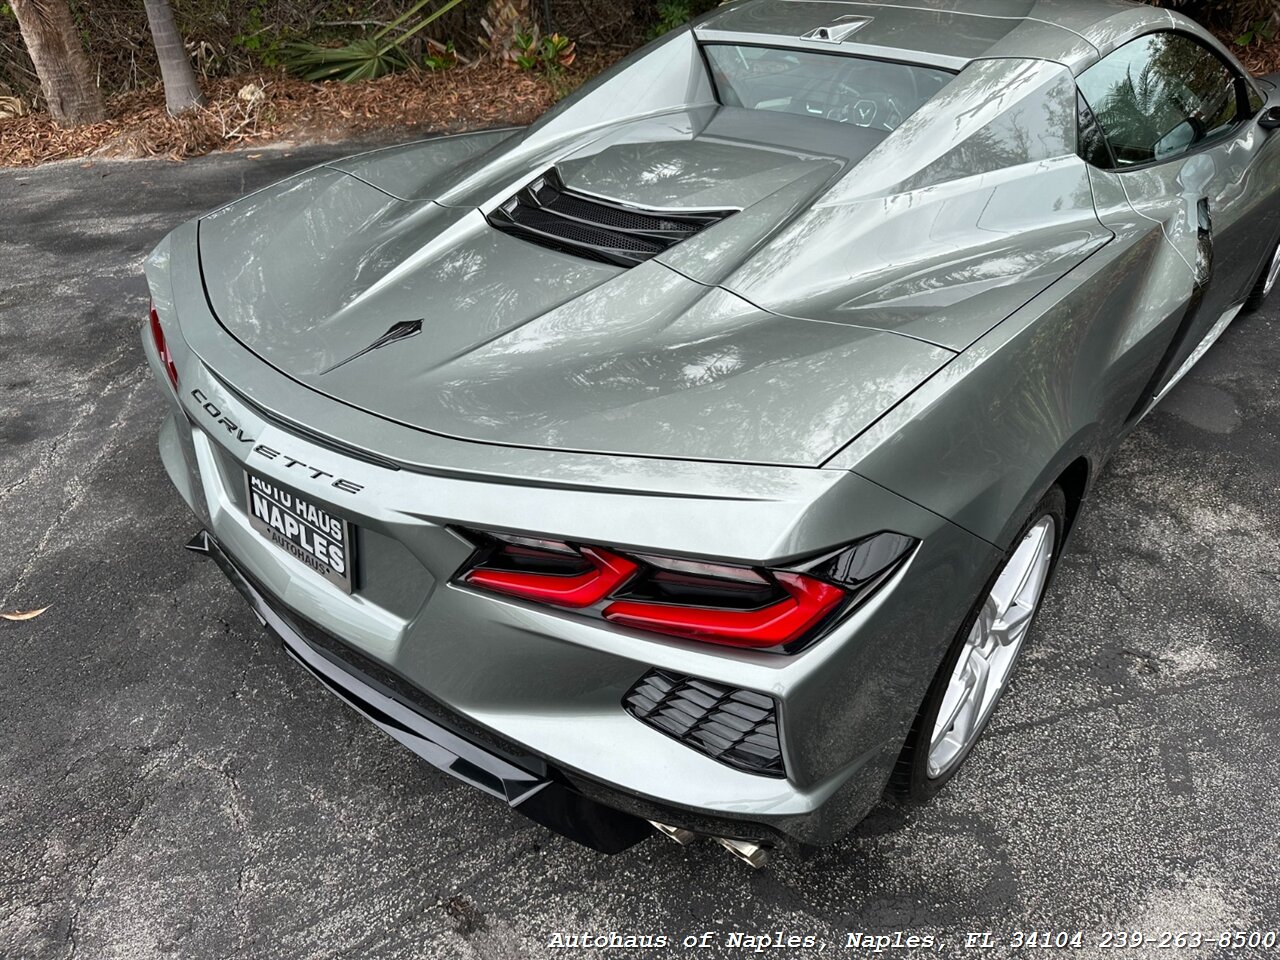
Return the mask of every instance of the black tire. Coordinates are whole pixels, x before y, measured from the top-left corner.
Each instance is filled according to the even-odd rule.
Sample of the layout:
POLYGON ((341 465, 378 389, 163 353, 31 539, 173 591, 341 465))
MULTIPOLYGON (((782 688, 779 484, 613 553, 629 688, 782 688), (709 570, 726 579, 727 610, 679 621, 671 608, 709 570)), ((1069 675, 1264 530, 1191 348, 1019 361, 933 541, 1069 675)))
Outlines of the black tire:
MULTIPOLYGON (((998 699, 969 744, 955 762, 939 776, 931 777, 927 770, 933 729, 951 676, 963 651, 968 637, 986 600, 1013 551, 1029 530, 1045 516, 1051 516, 1055 523, 1055 542, 1041 600, 1051 584, 1064 539, 1066 510, 1066 498, 1060 487, 1053 486, 1031 512, 1011 542, 1010 552, 1001 561, 976 599, 941 664, 917 715, 896 766, 890 785, 891 791, 900 797, 921 802, 929 800, 939 792, 963 766, 992 716, 1000 706, 998 699)), ((1034 629, 1035 616, 1027 630, 1034 629)))
POLYGON ((1254 312, 1262 306, 1271 291, 1266 291, 1266 284, 1270 265, 1275 257, 1280 251, 1280 244, 1272 249, 1254 286, 1245 301, 1242 312, 1249 313, 1254 312))

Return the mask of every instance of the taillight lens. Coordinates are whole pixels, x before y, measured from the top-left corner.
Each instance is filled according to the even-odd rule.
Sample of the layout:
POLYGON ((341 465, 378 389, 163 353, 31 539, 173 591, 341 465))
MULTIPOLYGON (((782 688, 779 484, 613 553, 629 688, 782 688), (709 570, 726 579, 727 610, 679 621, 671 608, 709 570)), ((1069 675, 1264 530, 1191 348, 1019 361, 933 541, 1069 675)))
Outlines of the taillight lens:
POLYGON ((178 372, 171 353, 168 349, 158 314, 153 303, 149 307, 149 317, 150 331, 161 363, 175 392, 178 388, 178 372))
POLYGON ((645 555, 628 555, 600 547, 509 535, 471 533, 481 546, 459 578, 462 583, 505 595, 561 607, 575 608, 620 626, 687 639, 746 648, 792 650, 820 633, 824 625, 865 597, 897 567, 917 541, 893 533, 880 534, 791 569, 773 569, 645 555))
POLYGON ((847 596, 843 589, 806 575, 792 572, 778 572, 774 574, 786 597, 754 610, 721 609, 627 600, 614 601, 603 609, 605 620, 624 626, 692 639, 743 647, 764 648, 785 645, 800 639, 812 628, 838 607, 847 596))
POLYGON ((504 594, 564 607, 583 608, 598 603, 610 594, 636 571, 637 563, 603 549, 592 547, 575 548, 558 542, 524 540, 519 542, 499 542, 480 565, 468 571, 462 579, 466 583, 504 594))

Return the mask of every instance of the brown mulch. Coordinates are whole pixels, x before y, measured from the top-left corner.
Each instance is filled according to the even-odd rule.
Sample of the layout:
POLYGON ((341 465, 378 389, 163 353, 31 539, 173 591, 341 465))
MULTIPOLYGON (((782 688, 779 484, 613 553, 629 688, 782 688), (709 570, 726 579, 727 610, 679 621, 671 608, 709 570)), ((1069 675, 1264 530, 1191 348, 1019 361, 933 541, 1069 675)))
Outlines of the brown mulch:
POLYGON ((24 167, 61 159, 108 157, 166 157, 177 160, 219 149, 275 142, 348 139, 375 131, 442 131, 506 124, 527 124, 552 105, 564 90, 589 76, 599 64, 576 66, 555 85, 543 76, 485 64, 443 71, 407 73, 351 84, 337 82, 307 83, 276 72, 206 80, 203 85, 208 105, 175 118, 166 114, 162 87, 157 86, 108 98, 110 120, 62 130, 44 112, 0 121, 0 166, 24 167))
POLYGON ((1222 38, 1244 66, 1257 77, 1280 72, 1280 38, 1266 43, 1257 43, 1244 47, 1236 46, 1227 38, 1222 38))
MULTIPOLYGON (((370 133, 446 131, 505 124, 527 124, 547 109, 566 91, 612 63, 620 53, 585 56, 555 82, 541 75, 492 64, 480 64, 444 71, 407 73, 350 84, 337 82, 307 83, 273 71, 203 81, 208 105, 176 118, 167 115, 160 85, 108 98, 109 121, 65 129, 59 128, 45 112, 0 120, 0 167, 27 167, 54 160, 106 157, 165 157, 178 160, 226 148, 274 143, 351 139, 370 133)), ((1280 41, 1232 48, 1241 61, 1256 75, 1280 72, 1280 41)))

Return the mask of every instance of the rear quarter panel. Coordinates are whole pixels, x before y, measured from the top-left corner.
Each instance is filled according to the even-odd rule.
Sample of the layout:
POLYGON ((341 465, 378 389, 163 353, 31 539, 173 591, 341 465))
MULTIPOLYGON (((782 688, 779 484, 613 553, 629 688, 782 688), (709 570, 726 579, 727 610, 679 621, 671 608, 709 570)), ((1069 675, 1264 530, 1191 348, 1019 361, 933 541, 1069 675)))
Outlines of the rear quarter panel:
POLYGON ((1087 458, 1092 478, 1122 436, 1128 418, 1184 311, 1191 292, 1190 270, 1164 238, 1157 224, 1132 217, 1114 222, 1118 237, 983 337, 826 464, 851 469, 940 514, 999 547, 1005 548, 1035 501, 1079 457, 1087 458))

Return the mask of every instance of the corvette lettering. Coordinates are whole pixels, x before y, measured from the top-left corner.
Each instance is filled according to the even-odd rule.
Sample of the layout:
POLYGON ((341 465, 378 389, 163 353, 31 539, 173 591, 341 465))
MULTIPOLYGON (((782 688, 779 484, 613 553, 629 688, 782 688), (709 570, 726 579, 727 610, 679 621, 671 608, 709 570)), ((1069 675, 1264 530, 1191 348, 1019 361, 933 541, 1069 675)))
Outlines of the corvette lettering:
POLYGON ((230 436, 242 443, 253 444, 251 453, 276 462, 286 469, 297 469, 308 474, 312 480, 328 479, 331 487, 354 495, 364 489, 363 485, 337 476, 316 466, 294 458, 264 444, 258 443, 255 438, 246 434, 243 428, 232 420, 211 400, 198 388, 191 390, 191 395, 207 415, 226 430, 230 436))
POLYGON ((235 423, 227 417, 223 413, 202 391, 197 388, 191 391, 191 395, 201 406, 202 410, 220 425, 226 428, 229 434, 242 443, 253 443, 254 439, 245 435, 244 431, 235 423))

